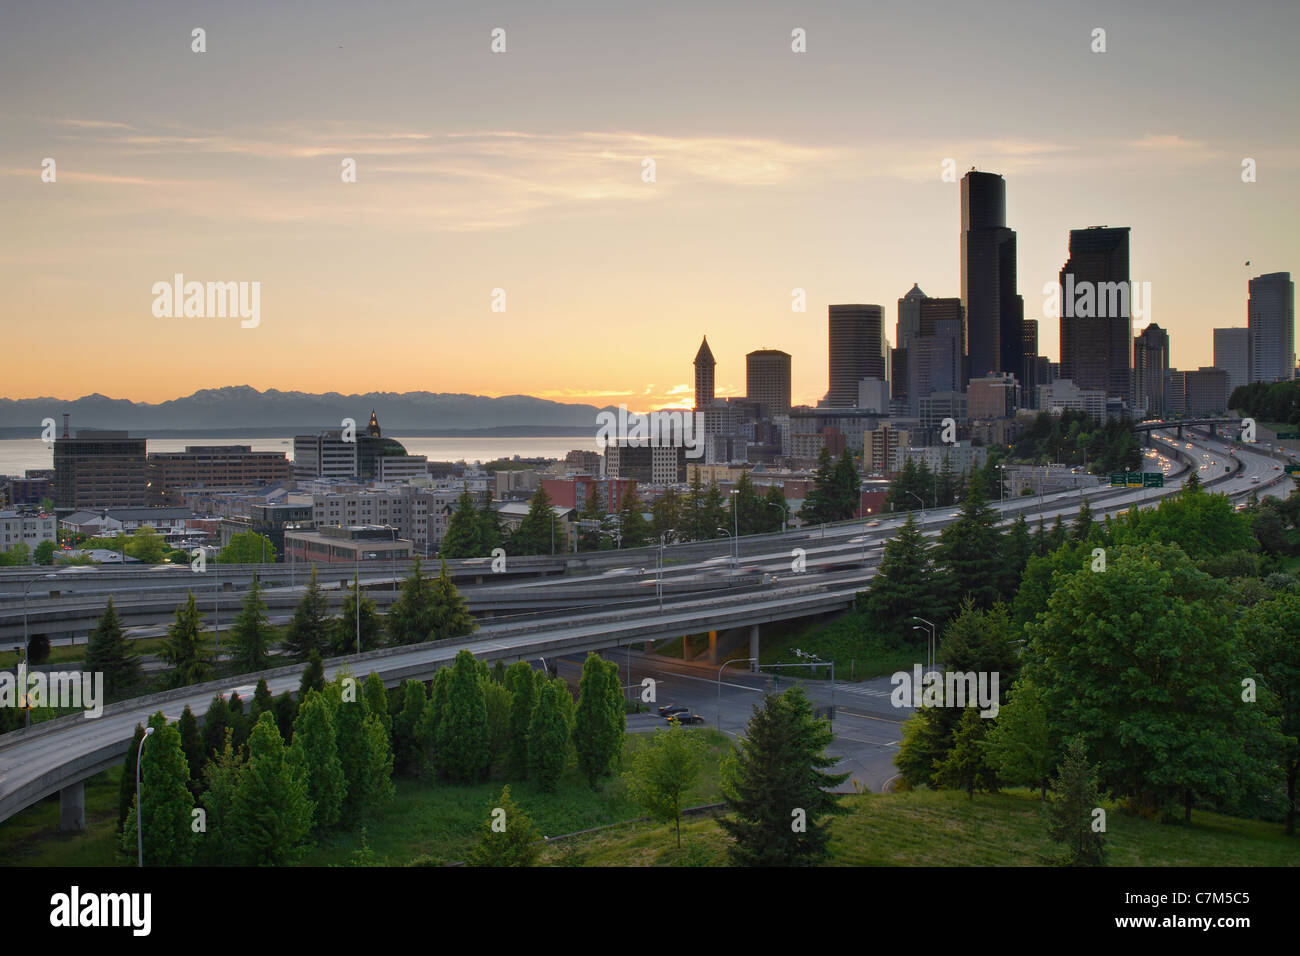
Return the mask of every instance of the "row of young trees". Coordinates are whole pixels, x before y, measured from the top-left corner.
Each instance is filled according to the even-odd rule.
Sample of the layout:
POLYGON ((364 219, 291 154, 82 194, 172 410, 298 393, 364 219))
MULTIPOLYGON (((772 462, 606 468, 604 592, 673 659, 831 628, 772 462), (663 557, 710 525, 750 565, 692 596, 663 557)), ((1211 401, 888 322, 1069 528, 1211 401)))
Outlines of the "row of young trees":
MULTIPOLYGON (((872 616, 904 635, 914 614, 943 622, 960 599, 944 628, 938 655, 945 670, 1000 674, 1000 710, 995 718, 981 717, 975 707, 921 707, 906 724, 897 764, 908 784, 986 790, 1019 783, 1046 790, 1053 768, 1071 762, 1070 790, 1086 785, 1079 769, 1092 758, 1100 788, 1146 814, 1168 816, 1177 805, 1187 820, 1195 803, 1252 815, 1285 818, 1288 833, 1294 832, 1296 774, 1300 748, 1300 581, 1279 572, 1260 578, 1251 514, 1237 512, 1225 496, 1207 494, 1191 481, 1182 494, 1151 509, 1096 523, 1085 504, 1070 530, 1058 526, 1031 539, 1021 521, 1001 533, 971 501, 931 549, 909 523, 887 547, 881 570, 862 602, 872 616)), ((1096 862, 1097 847, 1084 839, 1080 853, 1096 862)))
POLYGON ((394 795, 387 691, 374 673, 359 693, 355 679, 343 673, 327 685, 317 669, 308 668, 298 702, 287 694, 273 701, 264 681, 260 682, 247 717, 237 695, 213 698, 201 729, 188 706, 175 724, 158 712, 148 721, 153 730, 140 759, 141 794, 137 804, 136 762, 146 730, 138 725, 124 768, 119 820, 123 853, 134 857, 140 839, 145 863, 152 866, 215 865, 286 865, 300 860, 320 833, 342 826, 364 826, 394 795))

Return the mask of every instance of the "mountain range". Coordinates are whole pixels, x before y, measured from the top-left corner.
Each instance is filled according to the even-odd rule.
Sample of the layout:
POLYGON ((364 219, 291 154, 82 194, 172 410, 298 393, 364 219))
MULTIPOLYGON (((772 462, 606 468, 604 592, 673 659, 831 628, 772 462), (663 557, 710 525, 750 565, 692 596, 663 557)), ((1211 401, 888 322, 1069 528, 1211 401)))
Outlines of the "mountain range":
POLYGON ((346 395, 336 392, 319 394, 271 389, 260 391, 247 385, 198 390, 191 395, 155 404, 110 398, 97 393, 70 400, 50 398, 0 399, 0 436, 10 438, 37 437, 44 419, 54 418, 58 435, 62 433, 62 415, 69 414, 72 434, 81 429, 125 430, 143 436, 219 434, 240 435, 280 435, 340 427, 343 418, 352 418, 363 430, 373 409, 385 434, 468 436, 474 434, 514 435, 545 434, 558 435, 595 433, 598 407, 585 404, 566 404, 524 395, 489 397, 458 393, 406 392, 372 392, 346 395))

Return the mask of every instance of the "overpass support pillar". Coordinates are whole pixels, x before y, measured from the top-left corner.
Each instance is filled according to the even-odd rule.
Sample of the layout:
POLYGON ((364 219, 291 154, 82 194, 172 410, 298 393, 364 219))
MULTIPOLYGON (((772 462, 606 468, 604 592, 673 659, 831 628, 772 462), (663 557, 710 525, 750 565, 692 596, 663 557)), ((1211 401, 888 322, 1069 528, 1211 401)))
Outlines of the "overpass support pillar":
POLYGON ((717 634, 717 630, 711 630, 708 634, 708 660, 711 665, 718 665, 717 634))
POLYGON ((757 624, 753 624, 750 631, 749 657, 754 659, 754 663, 751 663, 751 672, 757 672, 757 659, 759 658, 760 636, 760 626, 757 624))
POLYGON ((1184 439, 1184 433, 1182 425, 1178 425, 1176 432, 1178 439, 1184 439))
POLYGON ((82 831, 86 830, 85 809, 85 796, 84 781, 64 787, 60 792, 60 831, 82 831))
POLYGON ((692 645, 691 647, 691 635, 685 634, 682 639, 683 661, 692 661, 694 656, 692 645))

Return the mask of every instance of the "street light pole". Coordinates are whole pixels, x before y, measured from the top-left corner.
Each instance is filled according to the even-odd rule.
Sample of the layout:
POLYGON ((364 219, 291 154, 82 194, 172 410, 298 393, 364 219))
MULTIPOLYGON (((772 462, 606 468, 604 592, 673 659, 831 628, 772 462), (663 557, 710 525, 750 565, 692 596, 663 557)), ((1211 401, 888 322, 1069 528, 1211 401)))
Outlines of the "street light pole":
POLYGON ((154 727, 150 726, 145 728, 137 753, 136 776, 136 803, 137 823, 138 867, 143 868, 142 823, 141 784, 141 769, 142 755, 145 742, 154 731, 154 727))
POLYGON ((937 649, 935 645, 937 639, 936 634, 936 629, 934 623, 918 616, 913 616, 913 620, 920 621, 929 626, 930 646, 930 653, 927 665, 929 667, 935 666, 935 653, 937 649))
POLYGON ((720 721, 721 717, 720 712, 721 676, 723 669, 730 664, 735 663, 750 663, 757 664, 759 659, 753 658, 748 659, 725 661, 718 670, 717 681, 717 703, 716 708, 718 729, 720 730, 720 721))

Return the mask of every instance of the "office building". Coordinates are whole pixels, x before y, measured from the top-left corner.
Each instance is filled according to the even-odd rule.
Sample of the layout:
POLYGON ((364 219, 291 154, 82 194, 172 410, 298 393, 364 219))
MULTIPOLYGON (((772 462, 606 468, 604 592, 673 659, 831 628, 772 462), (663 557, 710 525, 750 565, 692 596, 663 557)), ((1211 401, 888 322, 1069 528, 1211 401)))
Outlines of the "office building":
POLYGON ((845 304, 829 306, 829 387, 825 403, 831 407, 854 408, 858 398, 858 384, 862 379, 874 378, 887 381, 889 372, 886 340, 884 330, 883 308, 878 305, 845 304))
POLYGON ((55 440, 53 453, 54 473, 54 499, 56 510, 63 512, 79 509, 93 509, 109 507, 144 507, 150 504, 151 490, 145 438, 129 438, 126 431, 79 430, 74 438, 69 435, 68 418, 65 414, 63 436, 55 440))
POLYGON ((42 541, 57 542, 58 520, 54 514, 38 511, 17 510, 0 510, 0 551, 8 551, 20 544, 26 545, 29 553, 29 560, 33 560, 31 554, 42 541))
POLYGON ((1133 336, 1130 310, 1129 227, 1111 228, 1102 226, 1070 231, 1068 259, 1060 273, 1060 304, 1061 378, 1071 380, 1079 390, 1103 390, 1109 397, 1130 406, 1133 402, 1131 365, 1133 336))
POLYGON ((1294 285, 1288 272, 1279 272, 1259 276, 1249 280, 1248 323, 1251 339, 1251 381, 1275 382, 1294 379, 1296 372, 1296 363, 1294 333, 1294 285))
POLYGON ((1160 418, 1167 413, 1165 395, 1170 359, 1170 342, 1168 333, 1155 323, 1150 323, 1134 340, 1134 357, 1133 361, 1135 418, 1148 417, 1160 418))
POLYGON ((1234 327, 1213 329, 1213 366, 1225 371, 1228 377, 1227 386, 1229 395, 1237 388, 1251 383, 1251 348, 1249 328, 1234 327))
POLYGON ((970 171, 963 178, 961 184, 961 302, 964 307, 966 330, 965 344, 967 377, 982 377, 992 373, 1012 372, 1022 379, 1022 341, 1023 301, 1016 291, 1016 233, 1006 226, 1006 195, 1004 178, 998 174, 970 171))
POLYGON ((895 345, 899 349, 906 349, 912 338, 920 334, 920 303, 927 298, 923 291, 919 289, 919 285, 914 283, 912 289, 903 297, 898 300, 898 315, 896 327, 895 345))
POLYGON ((684 483, 687 479, 687 450, 684 446, 664 447, 611 442, 606 448, 606 477, 613 479, 631 479, 640 484, 667 484, 684 483))
POLYGON ((791 407, 791 387, 792 375, 790 354, 780 350, 764 349, 751 352, 746 355, 746 398, 759 404, 761 417, 768 418, 788 412, 791 407))
POLYGON ((181 452, 157 452, 148 454, 154 498, 157 502, 180 503, 183 489, 196 488, 227 490, 261 487, 289 483, 293 480, 292 466, 284 452, 260 451, 255 453, 249 445, 223 445, 219 446, 188 446, 181 452))
POLYGON ((1107 417, 1107 395, 1104 389, 1081 389, 1069 379, 1061 378, 1038 388, 1038 409, 1056 415, 1066 410, 1086 412, 1099 421, 1105 421, 1107 417))
POLYGON ((409 560, 413 553, 412 541, 395 537, 395 529, 387 527, 322 527, 315 530, 294 530, 285 532, 285 550, 288 561, 294 564, 318 564, 355 566, 359 564, 370 565, 409 560))

